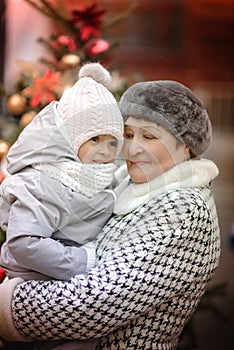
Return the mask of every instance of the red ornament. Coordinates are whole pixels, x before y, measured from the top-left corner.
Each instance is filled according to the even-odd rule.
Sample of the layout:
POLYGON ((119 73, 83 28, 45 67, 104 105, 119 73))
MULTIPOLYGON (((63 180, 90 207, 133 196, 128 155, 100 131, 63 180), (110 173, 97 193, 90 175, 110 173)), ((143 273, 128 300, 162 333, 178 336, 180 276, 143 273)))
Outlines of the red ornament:
POLYGON ((108 42, 106 40, 102 39, 94 39, 90 41, 86 47, 86 52, 87 56, 94 56, 102 53, 108 50, 110 46, 108 42))
POLYGON ((72 37, 65 35, 59 35, 56 40, 52 45, 55 49, 60 49, 58 48, 66 46, 69 52, 75 51, 77 49, 77 45, 75 41, 72 37))

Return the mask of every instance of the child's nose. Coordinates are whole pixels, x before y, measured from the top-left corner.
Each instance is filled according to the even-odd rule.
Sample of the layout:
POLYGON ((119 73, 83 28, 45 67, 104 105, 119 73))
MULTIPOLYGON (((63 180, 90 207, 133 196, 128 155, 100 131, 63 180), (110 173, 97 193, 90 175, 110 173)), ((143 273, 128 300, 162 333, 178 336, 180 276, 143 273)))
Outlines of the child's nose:
POLYGON ((102 142, 100 145, 99 152, 105 154, 109 152, 109 150, 107 142, 102 142))

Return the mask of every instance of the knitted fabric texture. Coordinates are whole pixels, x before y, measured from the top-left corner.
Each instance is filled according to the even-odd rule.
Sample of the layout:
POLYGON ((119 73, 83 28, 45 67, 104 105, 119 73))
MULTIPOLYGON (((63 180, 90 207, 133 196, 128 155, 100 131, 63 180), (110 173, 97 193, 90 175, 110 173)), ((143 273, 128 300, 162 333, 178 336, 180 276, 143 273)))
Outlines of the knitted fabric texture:
POLYGON ((154 122, 166 129, 180 141, 187 145, 193 154, 197 156, 201 155, 208 147, 211 140, 212 129, 210 120, 207 112, 199 100, 190 89, 179 83, 174 81, 166 81, 157 81, 137 83, 130 87, 122 96, 120 102, 120 108, 125 120, 130 116, 144 118, 154 122))
POLYGON ((69 162, 65 162, 46 164, 33 164, 32 166, 36 169, 59 181, 65 185, 73 190, 81 193, 89 197, 91 197, 108 187, 111 183, 113 179, 116 166, 114 163, 106 164, 84 164, 71 161, 69 162))
POLYGON ((111 85, 111 77, 108 71, 98 63, 90 63, 83 66, 79 72, 79 79, 72 88, 65 90, 58 104, 57 110, 62 119, 70 137, 73 147, 77 153, 82 144, 91 138, 98 135, 111 135, 118 140, 118 150, 120 150, 123 142, 123 120, 116 101, 109 89, 111 85))

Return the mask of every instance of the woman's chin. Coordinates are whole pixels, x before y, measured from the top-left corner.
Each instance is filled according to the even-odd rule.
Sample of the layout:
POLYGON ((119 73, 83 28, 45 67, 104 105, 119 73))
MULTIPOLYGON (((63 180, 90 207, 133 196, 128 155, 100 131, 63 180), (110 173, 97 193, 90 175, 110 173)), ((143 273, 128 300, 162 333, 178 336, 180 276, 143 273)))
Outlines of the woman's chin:
POLYGON ((145 173, 142 170, 138 169, 129 169, 129 174, 133 183, 138 184, 144 183, 149 181, 148 180, 145 173))

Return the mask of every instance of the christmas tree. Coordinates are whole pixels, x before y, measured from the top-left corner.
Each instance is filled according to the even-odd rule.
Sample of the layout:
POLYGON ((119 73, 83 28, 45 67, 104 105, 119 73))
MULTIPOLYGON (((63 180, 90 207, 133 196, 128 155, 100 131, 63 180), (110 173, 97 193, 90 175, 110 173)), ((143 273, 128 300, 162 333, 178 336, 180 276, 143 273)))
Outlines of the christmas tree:
POLYGON ((50 20, 54 31, 46 38, 42 37, 38 38, 38 42, 45 47, 46 57, 39 58, 37 64, 27 62, 23 64, 23 69, 14 87, 14 91, 7 91, 3 85, 0 91, 7 107, 7 115, 2 115, 0 119, 0 182, 5 178, 6 174, 4 170, 4 159, 11 144, 15 141, 22 130, 35 116, 42 108, 54 100, 58 100, 63 92, 76 82, 79 69, 85 62, 99 62, 108 68, 112 73, 113 84, 112 91, 116 98, 119 98, 128 85, 127 78, 120 77, 119 73, 115 66, 112 66, 113 51, 118 47, 119 43, 118 41, 109 37, 108 30, 114 26, 118 25, 127 18, 133 11, 138 6, 134 3, 122 13, 113 18, 109 18, 106 9, 99 8, 97 4, 92 1, 83 0, 77 2, 79 6, 71 9, 67 8, 67 2, 62 0, 54 2, 50 0, 23 0, 50 20))

